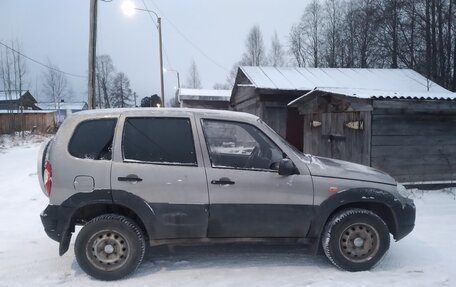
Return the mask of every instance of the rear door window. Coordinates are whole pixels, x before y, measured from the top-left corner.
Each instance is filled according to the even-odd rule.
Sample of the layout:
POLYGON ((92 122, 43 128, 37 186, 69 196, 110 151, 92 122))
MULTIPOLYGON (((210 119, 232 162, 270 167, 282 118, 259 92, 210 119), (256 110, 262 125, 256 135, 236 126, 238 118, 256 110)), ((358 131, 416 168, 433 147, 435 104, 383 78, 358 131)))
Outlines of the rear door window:
POLYGON ((82 122, 77 126, 69 143, 69 152, 72 156, 83 159, 102 160, 111 160, 112 154, 112 145, 115 127, 117 119, 100 119, 98 120, 90 120, 82 122))
POLYGON ((124 131, 122 143, 123 156, 125 161, 145 162, 150 163, 164 164, 197 165, 194 142, 190 119, 186 118, 167 118, 149 117, 139 118, 135 117, 125 119, 124 131))

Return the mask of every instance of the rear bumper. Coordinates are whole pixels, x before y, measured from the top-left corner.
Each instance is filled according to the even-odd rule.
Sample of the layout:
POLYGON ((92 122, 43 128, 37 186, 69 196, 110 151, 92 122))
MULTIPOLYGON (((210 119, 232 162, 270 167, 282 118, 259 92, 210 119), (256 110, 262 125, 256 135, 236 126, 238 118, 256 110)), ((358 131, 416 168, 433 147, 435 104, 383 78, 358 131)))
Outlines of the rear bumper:
POLYGON ((48 205, 45 210, 44 209, 40 215, 43 226, 46 233, 50 238, 58 242, 62 242, 62 238, 66 237, 69 222, 69 218, 73 208, 68 208, 60 206, 48 205))
POLYGON ((416 208, 412 200, 408 200, 405 204, 395 208, 396 220, 397 222, 396 227, 397 225, 396 231, 394 235, 395 240, 398 241, 405 237, 407 235, 414 229, 415 224, 416 212, 416 208))

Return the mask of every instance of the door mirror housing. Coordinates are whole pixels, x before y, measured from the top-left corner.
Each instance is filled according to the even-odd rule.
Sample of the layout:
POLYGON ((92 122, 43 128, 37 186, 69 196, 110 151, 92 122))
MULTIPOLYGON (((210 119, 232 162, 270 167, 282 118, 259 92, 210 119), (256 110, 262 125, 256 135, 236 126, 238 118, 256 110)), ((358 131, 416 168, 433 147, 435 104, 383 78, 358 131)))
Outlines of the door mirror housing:
POLYGON ((299 171, 291 160, 287 158, 283 158, 280 162, 279 165, 278 174, 281 175, 287 176, 295 174, 299 174, 299 171))

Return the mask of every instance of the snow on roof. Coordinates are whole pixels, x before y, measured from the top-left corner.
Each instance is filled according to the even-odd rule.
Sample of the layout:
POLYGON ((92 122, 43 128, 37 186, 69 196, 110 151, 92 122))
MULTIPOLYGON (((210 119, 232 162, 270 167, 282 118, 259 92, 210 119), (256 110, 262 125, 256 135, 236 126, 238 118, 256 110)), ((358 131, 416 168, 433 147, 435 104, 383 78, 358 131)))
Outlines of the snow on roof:
MULTIPOLYGON (((59 106, 61 110, 82 110, 86 107, 86 102, 61 102, 59 106)), ((57 110, 57 104, 53 102, 41 102, 36 104, 36 106, 43 110, 57 110)))
POLYGON ((410 69, 367 69, 335 68, 304 68, 286 67, 282 68, 272 67, 259 67, 243 66, 239 67, 249 80, 256 88, 269 89, 310 91, 317 87, 333 87, 359 89, 379 90, 400 92, 404 91, 409 92, 428 92, 428 86, 430 92, 449 92, 446 89, 420 75, 420 74, 410 69))
POLYGON ((404 99, 439 100, 456 100, 456 93, 445 90, 447 92, 420 92, 398 91, 390 91, 374 89, 364 89, 342 88, 320 88, 318 87, 289 103, 288 106, 290 106, 300 101, 306 97, 312 95, 316 93, 327 93, 343 95, 357 98, 366 99, 404 99))
POLYGON ((194 89, 182 88, 178 90, 178 95, 179 99, 184 100, 197 100, 218 101, 229 101, 231 96, 231 90, 226 90, 204 89, 194 89))
POLYGON ((0 110, 0 114, 4 114, 15 113, 13 114, 20 113, 28 113, 32 114, 47 113, 54 113, 54 111, 46 110, 25 110, 21 111, 13 110, 0 110))

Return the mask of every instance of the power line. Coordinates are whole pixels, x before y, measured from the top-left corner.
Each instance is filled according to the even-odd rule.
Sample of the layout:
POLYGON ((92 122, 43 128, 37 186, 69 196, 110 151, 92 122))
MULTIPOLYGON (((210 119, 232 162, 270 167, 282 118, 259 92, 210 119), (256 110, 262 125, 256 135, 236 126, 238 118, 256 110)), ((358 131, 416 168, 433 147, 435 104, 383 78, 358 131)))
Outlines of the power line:
POLYGON ((183 38, 201 54, 214 64, 224 71, 229 72, 229 70, 220 64, 208 55, 191 40, 172 22, 169 18, 165 16, 163 12, 154 1, 150 0, 155 7, 164 17, 171 25, 181 36, 183 38))
POLYGON ((85 76, 74 74, 66 72, 45 64, 34 59, 22 53, 7 45, 0 41, 0 45, 1 45, 10 50, 27 59, 37 64, 54 71, 59 72, 66 75, 73 77, 83 78, 86 79, 87 77, 85 76))

